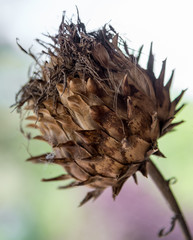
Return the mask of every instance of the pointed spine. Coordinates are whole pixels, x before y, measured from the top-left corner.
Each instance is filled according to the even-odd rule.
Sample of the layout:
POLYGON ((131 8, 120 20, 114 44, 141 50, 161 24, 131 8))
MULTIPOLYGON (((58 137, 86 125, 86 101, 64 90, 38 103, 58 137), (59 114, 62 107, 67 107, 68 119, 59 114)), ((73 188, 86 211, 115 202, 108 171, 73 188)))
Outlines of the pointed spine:
POLYGON ((138 53, 137 57, 136 58, 137 63, 139 63, 139 62, 141 55, 144 45, 142 45, 139 50, 138 53))
POLYGON ((90 200, 92 199, 95 200, 102 194, 103 190, 104 189, 96 189, 96 190, 88 192, 84 199, 80 202, 79 207, 80 207, 90 200))
POLYGON ((182 107, 183 109, 185 105, 186 107, 186 104, 182 104, 179 108, 175 110, 174 115, 176 115, 180 110, 181 112, 182 107))
POLYGON ((72 178, 69 174, 64 174, 60 175, 56 177, 52 178, 48 178, 47 180, 47 178, 43 178, 42 181, 44 182, 55 181, 66 180, 72 178))
POLYGON ((151 42, 150 50, 149 55, 148 64, 147 65, 147 69, 150 74, 153 74, 154 58, 154 55, 152 53, 153 43, 151 42))
POLYGON ((179 96, 175 98, 173 102, 172 103, 174 102, 176 107, 176 105, 177 105, 183 96, 187 89, 183 90, 182 90, 179 96))
POLYGON ((174 70, 173 68, 172 73, 169 80, 168 81, 165 87, 165 88, 169 91, 170 88, 172 83, 175 71, 175 68, 174 70))
POLYGON ((162 62, 162 66, 160 74, 157 81, 158 81, 159 86, 162 87, 163 87, 164 79, 165 75, 166 63, 167 59, 166 59, 162 62))

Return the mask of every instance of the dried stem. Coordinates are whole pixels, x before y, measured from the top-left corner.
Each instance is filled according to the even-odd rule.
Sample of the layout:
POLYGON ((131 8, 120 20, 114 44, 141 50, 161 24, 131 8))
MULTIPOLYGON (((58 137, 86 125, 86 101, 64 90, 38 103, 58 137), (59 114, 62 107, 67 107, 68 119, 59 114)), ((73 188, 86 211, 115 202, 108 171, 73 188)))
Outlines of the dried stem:
MULTIPOLYGON (((175 222, 175 220, 178 220, 185 237, 186 240, 192 240, 192 237, 189 229, 187 225, 186 221, 172 192, 169 186, 168 180, 167 182, 153 162, 149 159, 147 166, 149 175, 152 178, 156 185, 159 189, 166 200, 169 204, 171 209, 175 214, 175 216, 172 221, 171 231, 173 229, 175 222)), ((160 236, 163 236, 163 228, 160 232, 160 236)))

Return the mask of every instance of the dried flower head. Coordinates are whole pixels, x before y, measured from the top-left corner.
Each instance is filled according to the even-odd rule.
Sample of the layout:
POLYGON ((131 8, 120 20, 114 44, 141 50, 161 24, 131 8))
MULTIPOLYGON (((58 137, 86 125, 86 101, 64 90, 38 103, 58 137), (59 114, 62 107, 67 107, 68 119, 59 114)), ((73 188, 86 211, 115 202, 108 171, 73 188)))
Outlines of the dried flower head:
MULTIPOLYGON (((132 176, 137 182, 136 171, 140 172, 146 177, 150 174, 170 204, 175 216, 172 222, 171 231, 174 226, 175 220, 179 220, 187 239, 192 239, 182 214, 169 188, 168 184, 164 179, 150 159, 150 155, 164 156, 158 148, 157 139, 164 135, 182 122, 172 123, 176 114, 183 106, 176 109, 177 105, 184 93, 184 90, 175 100, 171 101, 169 91, 173 79, 174 71, 165 86, 164 81, 166 59, 163 63, 160 75, 156 78, 153 71, 154 59, 151 44, 147 69, 143 69, 139 64, 140 55, 142 51, 142 46, 136 56, 130 53, 127 44, 117 33, 112 26, 105 26, 98 31, 88 32, 78 16, 77 23, 65 21, 63 17, 57 36, 48 36, 53 42, 52 44, 37 40, 44 48, 43 55, 47 56, 48 61, 40 62, 31 52, 27 52, 37 61, 38 71, 34 72, 27 83, 22 88, 17 95, 16 104, 18 110, 33 111, 33 115, 27 117, 32 123, 27 126, 39 129, 40 135, 34 138, 45 141, 52 146, 53 153, 29 158, 28 160, 37 163, 51 162, 62 166, 66 173, 60 176, 50 179, 43 179, 47 181, 73 179, 71 183, 60 188, 67 188, 85 185, 93 188, 79 204, 82 205, 91 199, 95 199, 108 187, 112 188, 114 198, 118 195, 122 187, 128 178, 132 176)), ((162 229, 159 236, 164 234, 162 229)), ((26 51, 18 44, 22 50, 26 51)))

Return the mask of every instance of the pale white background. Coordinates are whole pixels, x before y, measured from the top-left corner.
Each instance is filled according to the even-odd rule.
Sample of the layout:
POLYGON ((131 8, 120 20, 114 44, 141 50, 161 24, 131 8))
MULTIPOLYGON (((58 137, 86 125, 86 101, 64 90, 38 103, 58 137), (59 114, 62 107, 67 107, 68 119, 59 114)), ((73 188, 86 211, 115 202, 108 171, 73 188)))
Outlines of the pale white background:
POLYGON ((69 18, 74 14, 74 19, 76 16, 76 10, 75 5, 78 6, 82 21, 86 23, 87 29, 92 30, 101 27, 106 23, 110 22, 120 34, 128 40, 129 45, 137 50, 143 43, 145 46, 142 62, 144 66, 147 58, 150 42, 154 41, 154 51, 156 58, 156 73, 158 74, 161 63, 167 56, 167 70, 166 79, 170 74, 172 69, 176 69, 174 89, 178 90, 188 88, 186 96, 193 98, 193 78, 192 69, 193 41, 192 26, 193 22, 192 5, 192 0, 164 0, 160 1, 150 0, 110 0, 99 0, 95 1, 83 0, 8 0, 1 1, 0 14, 0 19, 1 41, 7 41, 16 47, 15 38, 18 37, 22 45, 28 47, 32 45, 35 38, 42 38, 41 34, 46 32, 55 33, 61 20, 62 12, 65 9, 69 18))

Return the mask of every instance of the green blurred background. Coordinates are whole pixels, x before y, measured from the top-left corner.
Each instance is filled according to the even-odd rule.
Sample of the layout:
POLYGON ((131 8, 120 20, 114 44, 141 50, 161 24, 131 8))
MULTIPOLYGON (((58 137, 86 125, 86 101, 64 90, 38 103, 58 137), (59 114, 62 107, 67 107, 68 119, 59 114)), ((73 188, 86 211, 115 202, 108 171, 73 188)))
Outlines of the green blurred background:
MULTIPOLYGON (((41 182, 41 178, 53 177, 62 173, 62 169, 51 164, 41 165, 34 165, 25 161, 29 156, 29 152, 33 155, 44 153, 50 150, 46 144, 35 141, 28 142, 20 132, 20 124, 19 115, 9 107, 13 103, 16 92, 27 80, 28 67, 34 62, 30 58, 20 51, 16 45, 15 38, 19 36, 24 46, 28 48, 33 40, 32 32, 37 33, 37 27, 39 32, 46 32, 44 25, 38 24, 41 14, 46 18, 52 18, 54 14, 59 16, 55 22, 59 23, 62 9, 69 9, 69 16, 76 11, 74 7, 78 1, 73 1, 70 6, 67 1, 55 1, 55 8, 53 12, 51 1, 26 1, 18 0, 17 4, 13 1, 0 1, 1 5, 0 62, 0 172, 0 239, 5 240, 85 240, 89 239, 98 240, 155 240, 158 230, 165 226, 169 226, 172 214, 163 198, 150 179, 146 179, 139 174, 139 186, 135 185, 132 178, 124 186, 122 191, 114 202, 111 197, 111 190, 107 189, 99 199, 78 209, 79 203, 89 189, 82 187, 66 190, 58 190, 57 188, 62 182, 48 183, 41 182), (40 10, 39 6, 46 6, 40 10), (37 12, 32 11, 37 8, 37 12)), ((188 74, 189 78, 184 79, 183 74, 192 73, 191 59, 183 58, 184 65, 176 63, 181 70, 176 74, 177 86, 173 88, 172 94, 173 98, 179 93, 181 89, 188 86, 189 90, 183 100, 187 105, 177 116, 176 122, 182 119, 186 121, 174 131, 159 140, 159 146, 161 150, 167 157, 166 159, 154 158, 154 161, 166 178, 174 176, 179 180, 172 187, 193 233, 193 125, 193 121, 192 74, 188 74), (179 84, 178 77, 183 78, 179 84)), ((92 12, 94 18, 101 17, 99 7, 95 9, 86 1, 82 1, 83 6, 78 3, 79 8, 83 13, 83 20, 90 21, 92 12), (85 16, 88 11, 88 17, 85 16)), ((165 240, 183 239, 178 224, 174 231, 165 240)), ((183 52, 187 41, 183 41, 180 50, 172 44, 175 52, 182 51, 185 56, 189 56, 192 50, 183 52)), ((111 9, 107 16, 101 18, 106 22, 114 17, 111 9)), ((52 26, 47 25, 47 29, 54 32, 58 25, 52 26)), ((141 23, 135 21, 134 25, 138 31, 141 23)), ((100 27, 101 21, 90 24, 96 27, 100 27)), ((157 9, 147 7, 147 14, 157 9)), ((122 10, 127 1, 121 1, 122 10)), ((116 3, 111 1, 112 7, 116 8, 116 3)), ((158 60, 156 64, 160 67, 162 61, 158 60)), ((119 22, 125 22, 123 15, 119 22)), ((147 60, 147 54, 143 53, 145 61, 147 60)), ((157 38, 150 35, 155 42, 157 38)), ((143 43, 143 38, 137 41, 143 43)), ((144 42, 149 41, 145 37, 144 42)), ((160 42, 157 46, 162 46, 160 42)))

